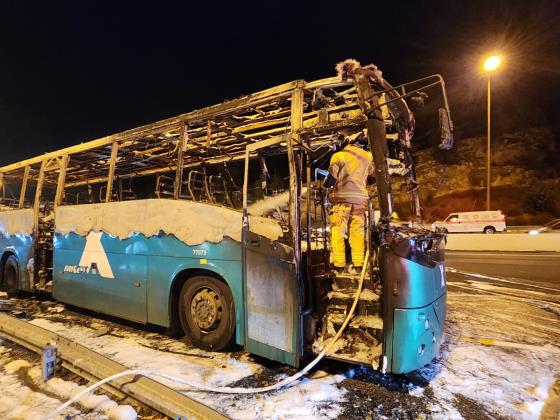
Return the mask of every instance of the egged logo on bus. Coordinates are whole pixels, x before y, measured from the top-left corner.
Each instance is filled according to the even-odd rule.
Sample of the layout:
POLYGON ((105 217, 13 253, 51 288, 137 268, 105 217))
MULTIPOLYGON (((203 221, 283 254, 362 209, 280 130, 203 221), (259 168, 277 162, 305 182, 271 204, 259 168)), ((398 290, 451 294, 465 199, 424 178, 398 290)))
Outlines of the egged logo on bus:
POLYGON ((114 275, 103 246, 101 243, 102 232, 95 232, 91 231, 86 238, 86 245, 78 265, 66 265, 63 271, 66 272, 78 274, 99 274, 101 277, 106 278, 114 279, 114 275))

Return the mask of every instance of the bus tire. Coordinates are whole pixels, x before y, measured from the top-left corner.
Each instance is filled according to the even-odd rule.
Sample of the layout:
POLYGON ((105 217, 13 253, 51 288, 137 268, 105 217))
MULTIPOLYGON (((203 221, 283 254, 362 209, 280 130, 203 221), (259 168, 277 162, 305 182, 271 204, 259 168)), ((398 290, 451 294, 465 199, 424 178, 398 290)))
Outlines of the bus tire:
POLYGON ((232 294, 227 284, 213 277, 205 276, 195 276, 186 281, 183 285, 180 292, 178 309, 180 322, 186 337, 197 347, 212 351, 220 351, 229 349, 233 346, 235 339, 235 311, 232 294))
POLYGON ((483 233, 488 234, 493 234, 497 231, 496 230, 493 226, 488 226, 484 228, 483 233))
POLYGON ((18 291, 19 267, 17 259, 14 255, 10 255, 6 260, 3 269, 3 287, 9 297, 16 297, 19 295, 18 291))

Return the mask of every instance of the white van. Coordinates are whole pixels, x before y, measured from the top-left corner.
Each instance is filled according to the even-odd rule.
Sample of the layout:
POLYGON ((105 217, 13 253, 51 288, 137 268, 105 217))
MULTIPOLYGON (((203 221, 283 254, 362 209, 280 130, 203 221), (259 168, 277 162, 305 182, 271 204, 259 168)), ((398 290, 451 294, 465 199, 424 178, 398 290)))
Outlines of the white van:
POLYGON ((505 215, 500 211, 477 211, 475 212, 461 212, 449 214, 444 221, 437 221, 433 223, 432 228, 439 228, 451 233, 493 233, 506 231, 505 215))

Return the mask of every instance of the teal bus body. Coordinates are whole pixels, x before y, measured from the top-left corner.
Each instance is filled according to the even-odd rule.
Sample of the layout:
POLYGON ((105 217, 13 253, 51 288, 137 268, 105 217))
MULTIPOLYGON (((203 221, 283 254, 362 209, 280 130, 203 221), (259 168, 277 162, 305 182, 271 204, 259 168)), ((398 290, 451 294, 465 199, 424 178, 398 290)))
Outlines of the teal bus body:
POLYGON ((95 271, 83 272, 78 265, 86 246, 87 238, 74 233, 66 235, 56 233, 54 241, 53 296, 59 301, 142 323, 149 323, 166 327, 170 326, 172 321, 171 306, 172 292, 175 282, 185 278, 181 274, 213 273, 221 277, 228 285, 232 293, 236 310, 236 343, 244 344, 243 299, 241 252, 241 243, 227 238, 217 244, 207 242, 194 246, 187 245, 171 235, 162 234, 158 236, 148 237, 137 233, 126 239, 122 239, 103 233, 100 240, 113 272, 114 278, 105 278, 95 271))
MULTIPOLYGON (((150 238, 138 232, 123 240, 105 233, 101 233, 101 244, 113 273, 113 278, 102 277, 97 270, 85 270, 78 265, 86 249, 87 237, 72 232, 68 234, 56 233, 54 238, 53 267, 53 296, 58 301, 141 323, 170 327, 174 318, 172 300, 178 292, 177 284, 196 274, 214 274, 223 279, 231 290, 235 306, 236 334, 236 344, 246 345, 246 303, 244 298, 242 246, 240 242, 227 238, 218 243, 205 242, 199 245, 189 246, 172 235, 162 234, 150 238)), ((397 256, 393 261, 393 271, 400 281, 398 298, 393 296, 389 306, 393 308, 391 314, 385 314, 384 329, 384 353, 387 359, 386 371, 394 373, 405 373, 422 367, 429 363, 438 355, 442 339, 446 310, 446 283, 443 262, 431 268, 397 256)), ((11 254, 17 258, 19 270, 19 290, 29 290, 29 262, 33 257, 33 238, 27 234, 0 235, 0 244, 4 257, 11 254)), ((271 352, 270 359, 277 358, 271 352)))
POLYGON ((439 353, 444 328, 446 305, 446 294, 424 307, 412 309, 394 309, 394 318, 392 354, 390 371, 397 374, 409 372, 429 364, 439 353))
POLYGON ((13 255, 16 257, 19 269, 18 288, 24 291, 31 291, 30 284, 31 284, 30 273, 28 266, 29 262, 33 260, 33 240, 32 236, 24 234, 4 235, 0 234, 0 248, 2 251, 2 263, 0 266, 3 267, 4 263, 8 256, 13 255))
POLYGON ((407 252, 415 245, 404 245, 407 241, 402 241, 400 251, 394 252, 399 245, 392 249, 386 249, 382 269, 385 279, 384 286, 386 290, 384 294, 384 354, 386 358, 386 370, 393 373, 405 373, 422 367, 431 362, 439 353, 443 337, 446 314, 447 284, 445 274, 445 265, 443 261, 443 248, 430 259, 415 258, 415 254, 407 252))

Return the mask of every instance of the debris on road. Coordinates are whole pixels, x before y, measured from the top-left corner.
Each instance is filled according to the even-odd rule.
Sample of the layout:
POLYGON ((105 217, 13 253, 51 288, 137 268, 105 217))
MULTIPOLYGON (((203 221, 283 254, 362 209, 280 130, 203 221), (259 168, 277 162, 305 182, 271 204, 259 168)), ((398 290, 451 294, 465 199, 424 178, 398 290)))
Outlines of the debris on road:
POLYGON ((65 306, 61 305, 56 305, 48 308, 47 311, 51 313, 61 313, 65 311, 65 306))
POLYGON ((10 312, 13 308, 13 304, 10 300, 6 299, 1 299, 0 297, 0 312, 10 312))

